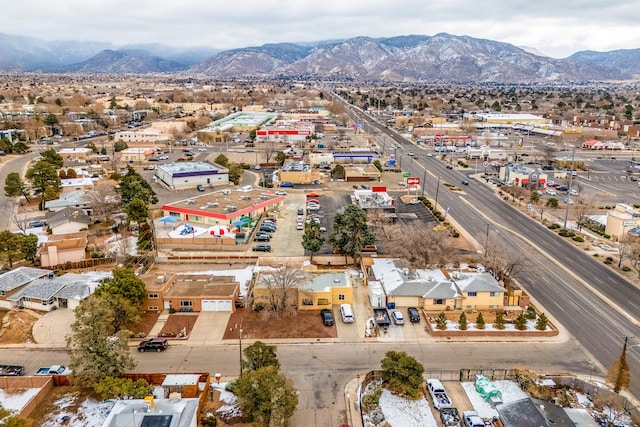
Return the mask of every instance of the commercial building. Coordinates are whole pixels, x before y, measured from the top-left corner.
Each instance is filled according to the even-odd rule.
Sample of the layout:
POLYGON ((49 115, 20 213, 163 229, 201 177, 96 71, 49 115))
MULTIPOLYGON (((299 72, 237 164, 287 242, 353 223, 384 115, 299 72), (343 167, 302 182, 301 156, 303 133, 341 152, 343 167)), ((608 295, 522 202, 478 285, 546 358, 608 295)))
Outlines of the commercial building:
POLYGON ((640 234, 640 230, 635 228, 640 226, 640 210, 629 205, 618 203, 613 210, 607 211, 606 220, 605 233, 618 239, 624 236, 626 233, 631 232, 636 235, 640 234))
POLYGON ((279 172, 279 178, 280 182, 290 182, 294 184, 310 184, 319 178, 319 174, 311 168, 310 164, 305 163, 301 160, 293 160, 291 161, 286 161, 283 165, 279 172))
POLYGON ((128 163, 146 163, 154 154, 154 149, 150 147, 133 147, 117 152, 121 162, 128 163))
POLYGON ((89 156, 93 153, 91 149, 78 147, 76 148, 65 148, 55 151, 64 159, 69 160, 82 161, 86 161, 88 156, 89 156))
POLYGON ((257 140, 260 142, 272 141, 286 143, 290 143, 303 142, 309 138, 314 133, 315 129, 314 125, 310 124, 304 124, 296 123, 298 124, 273 127, 267 127, 257 130, 256 133, 257 140))
POLYGON ((546 187, 547 179, 547 173, 539 168, 531 168, 519 163, 516 163, 501 167, 499 173, 499 178, 507 184, 531 189, 542 188, 546 187))
POLYGON ((170 189, 194 188, 198 185, 225 185, 229 183, 229 173, 228 169, 217 164, 205 162, 179 162, 159 165, 156 172, 155 177, 170 189))
POLYGON ((381 173, 374 164, 369 164, 365 165, 345 166, 345 182, 359 182, 380 181, 381 177, 381 173))

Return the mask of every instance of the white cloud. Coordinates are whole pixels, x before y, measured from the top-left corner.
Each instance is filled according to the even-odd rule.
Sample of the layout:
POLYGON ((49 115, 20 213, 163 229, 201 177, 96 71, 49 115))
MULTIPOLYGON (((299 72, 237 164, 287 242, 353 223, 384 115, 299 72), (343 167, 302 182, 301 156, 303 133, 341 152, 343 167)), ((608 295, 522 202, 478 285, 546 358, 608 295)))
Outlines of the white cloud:
POLYGON ((565 57, 579 50, 608 50, 640 47, 640 34, 634 25, 640 17, 640 9, 630 0, 613 2, 600 0, 526 1, 488 0, 481 2, 466 0, 451 0, 447 2, 432 2, 421 0, 350 0, 327 0, 319 2, 284 0, 245 0, 241 3, 194 0, 187 2, 160 2, 149 0, 128 1, 120 0, 54 0, 47 2, 36 0, 22 0, 4 5, 0 20, 0 27, 5 34, 40 37, 50 40, 77 40, 111 42, 117 45, 136 43, 160 43, 175 46, 204 46, 226 49, 282 42, 305 42, 347 38, 357 36, 382 37, 413 34, 433 35, 441 32, 490 39, 534 47, 552 56, 565 57))

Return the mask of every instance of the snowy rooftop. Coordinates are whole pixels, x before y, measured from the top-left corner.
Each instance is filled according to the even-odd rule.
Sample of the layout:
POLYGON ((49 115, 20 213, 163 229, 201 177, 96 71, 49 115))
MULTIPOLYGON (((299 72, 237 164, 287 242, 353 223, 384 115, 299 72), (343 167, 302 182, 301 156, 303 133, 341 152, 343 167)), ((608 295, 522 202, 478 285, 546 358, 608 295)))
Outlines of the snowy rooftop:
POLYGON ((185 427, 197 424, 196 420, 198 407, 198 399, 169 399, 155 400, 153 405, 149 405, 146 401, 138 399, 128 400, 118 400, 109 414, 102 427, 134 427, 151 426, 174 427, 185 427))
POLYGON ((307 278, 306 282, 301 288, 306 290, 321 291, 329 290, 333 287, 351 287, 351 282, 349 276, 346 272, 342 272, 338 273, 328 273, 313 275, 307 278))
POLYGON ((168 374, 165 378, 161 386, 175 386, 194 385, 198 383, 200 376, 196 374, 168 374))

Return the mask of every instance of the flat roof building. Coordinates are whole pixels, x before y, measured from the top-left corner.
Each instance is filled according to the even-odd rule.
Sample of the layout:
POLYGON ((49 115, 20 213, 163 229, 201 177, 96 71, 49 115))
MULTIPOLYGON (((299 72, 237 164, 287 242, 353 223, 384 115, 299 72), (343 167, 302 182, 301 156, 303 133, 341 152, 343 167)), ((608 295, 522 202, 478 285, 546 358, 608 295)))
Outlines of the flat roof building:
POLYGON ((155 177, 171 189, 180 189, 192 187, 199 185, 225 185, 229 183, 229 170, 222 166, 214 163, 202 162, 179 162, 175 163, 164 164, 158 166, 155 177))

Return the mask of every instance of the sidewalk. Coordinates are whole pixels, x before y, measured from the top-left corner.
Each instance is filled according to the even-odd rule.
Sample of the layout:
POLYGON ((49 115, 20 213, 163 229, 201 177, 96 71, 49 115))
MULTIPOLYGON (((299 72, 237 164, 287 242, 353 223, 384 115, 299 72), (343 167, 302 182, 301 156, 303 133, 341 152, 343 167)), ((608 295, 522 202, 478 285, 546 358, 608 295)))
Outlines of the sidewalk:
POLYGON ((360 378, 352 378, 345 386, 344 391, 346 414, 348 425, 351 427, 364 427, 361 414, 359 396, 360 398, 360 386, 362 379, 360 378))

